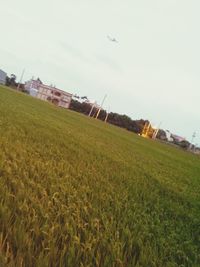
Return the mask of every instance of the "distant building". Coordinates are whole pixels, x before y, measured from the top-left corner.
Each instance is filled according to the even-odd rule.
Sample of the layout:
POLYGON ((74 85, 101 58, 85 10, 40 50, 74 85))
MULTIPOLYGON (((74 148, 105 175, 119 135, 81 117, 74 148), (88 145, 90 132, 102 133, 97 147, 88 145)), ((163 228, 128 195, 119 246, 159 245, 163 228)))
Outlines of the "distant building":
POLYGON ((186 139, 186 138, 173 134, 171 134, 171 137, 175 143, 180 143, 187 140, 186 139))
POLYGON ((60 107, 67 108, 69 108, 71 102, 72 96, 73 95, 69 93, 54 87, 43 84, 39 78, 36 80, 31 80, 26 82, 25 85, 25 90, 28 91, 29 94, 42 100, 51 102, 56 105, 60 107))
POLYGON ((42 81, 38 78, 37 80, 32 79, 26 82, 25 83, 25 91, 26 89, 29 93, 30 89, 32 89, 33 88, 38 90, 39 86, 42 85, 42 81))
POLYGON ((0 84, 1 84, 5 85, 6 81, 6 79, 7 75, 4 71, 0 70, 0 84))
POLYGON ((170 131, 168 130, 165 131, 167 141, 169 142, 173 142, 174 138, 173 140, 172 135, 170 131))

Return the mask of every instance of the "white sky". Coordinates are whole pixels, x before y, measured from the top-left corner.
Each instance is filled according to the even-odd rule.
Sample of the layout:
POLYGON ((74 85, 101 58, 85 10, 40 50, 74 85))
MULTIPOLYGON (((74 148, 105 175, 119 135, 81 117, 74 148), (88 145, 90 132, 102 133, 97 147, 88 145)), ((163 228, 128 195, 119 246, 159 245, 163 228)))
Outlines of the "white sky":
POLYGON ((175 133, 187 137, 190 142, 193 131, 197 131, 197 137, 195 141, 200 144, 200 113, 199 109, 200 91, 200 37, 199 33, 200 19, 199 13, 200 7, 200 0, 195 0, 89 0, 0 0, 0 8, 1 12, 0 19, 0 68, 4 70, 9 74, 14 73, 20 78, 21 70, 26 69, 24 80, 39 76, 43 82, 49 84, 54 84, 59 88, 82 96, 86 95, 91 99, 95 99, 100 103, 103 97, 107 92, 108 96, 104 108, 110 107, 111 111, 127 114, 134 119, 142 118, 151 120, 155 125, 162 121, 162 128, 170 130, 175 133), (108 41, 107 34, 119 40, 118 44, 108 41))

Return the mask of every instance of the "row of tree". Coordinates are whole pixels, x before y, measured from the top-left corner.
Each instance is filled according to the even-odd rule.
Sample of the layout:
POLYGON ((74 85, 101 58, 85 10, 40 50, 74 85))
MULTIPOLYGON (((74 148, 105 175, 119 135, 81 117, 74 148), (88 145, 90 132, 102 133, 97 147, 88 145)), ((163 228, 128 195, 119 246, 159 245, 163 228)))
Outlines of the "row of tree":
MULTIPOLYGON (((120 127, 124 128, 135 133, 140 134, 142 131, 146 121, 142 119, 140 120, 133 120, 129 117, 127 115, 123 115, 116 113, 111 112, 108 114, 107 121, 108 123, 113 124, 120 127)), ((70 105, 70 109, 82 113, 86 115, 89 115, 90 112, 92 107, 90 103, 86 102, 81 102, 77 100, 73 99, 72 100, 70 105)), ((107 113, 103 108, 99 114, 98 119, 102 120, 103 121, 106 119, 107 113)), ((94 107, 91 114, 91 117, 95 117, 98 111, 99 110, 95 107, 94 107)))
POLYGON ((17 89, 25 93, 28 93, 25 91, 24 84, 22 83, 18 83, 16 82, 17 76, 15 74, 11 74, 9 78, 9 76, 6 77, 6 80, 5 85, 14 89, 17 89))
MULTIPOLYGON (((105 121, 106 117, 108 123, 121 127, 138 134, 144 134, 144 130, 146 125, 150 125, 148 120, 139 119, 141 120, 132 120, 129 116, 111 112, 108 115, 106 111, 102 109, 100 113, 99 114, 98 119, 105 121)), ((97 106, 92 109, 92 105, 87 101, 82 102, 80 101, 81 97, 77 98, 76 96, 75 99, 72 99, 70 107, 72 110, 88 115, 90 114, 91 117, 96 117, 98 110, 97 106)), ((192 146, 191 145, 187 140, 182 140, 180 143, 172 134, 171 136, 171 143, 172 143, 184 149, 188 149, 192 146)), ((169 142, 165 131, 161 129, 159 129, 158 134, 157 132, 156 138, 162 140, 166 142, 169 142)), ((149 126, 148 133, 149 138, 152 138, 155 129, 149 126)), ((87 99, 87 97, 85 98, 83 99, 87 99)))

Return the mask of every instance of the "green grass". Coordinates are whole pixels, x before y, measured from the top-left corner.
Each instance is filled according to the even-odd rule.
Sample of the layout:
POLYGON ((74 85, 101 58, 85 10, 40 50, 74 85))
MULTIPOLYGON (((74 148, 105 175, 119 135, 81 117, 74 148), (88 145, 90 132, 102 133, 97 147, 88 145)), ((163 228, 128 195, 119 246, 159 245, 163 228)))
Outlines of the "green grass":
POLYGON ((0 266, 25 266, 29 267, 62 266, 110 266, 143 266, 148 267, 159 266, 200 266, 200 158, 187 152, 151 140, 147 140, 132 133, 71 111, 58 108, 50 104, 4 87, 0 87, 0 266))

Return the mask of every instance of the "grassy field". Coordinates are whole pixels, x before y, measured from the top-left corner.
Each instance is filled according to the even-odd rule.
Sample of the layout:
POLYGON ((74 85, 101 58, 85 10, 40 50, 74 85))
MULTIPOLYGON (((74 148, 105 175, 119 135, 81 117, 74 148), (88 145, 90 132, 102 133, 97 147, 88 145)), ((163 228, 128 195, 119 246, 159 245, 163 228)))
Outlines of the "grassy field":
POLYGON ((64 109, 58 108, 50 104, 0 86, 0 266, 25 266, 29 267, 62 266, 86 267, 101 266, 117 267, 134 266, 157 267, 168 266, 200 266, 200 158, 175 148, 151 140, 147 140, 124 130, 64 109))

